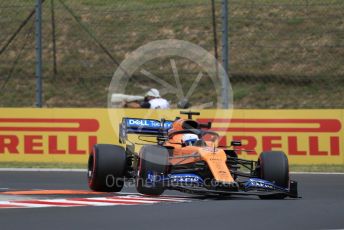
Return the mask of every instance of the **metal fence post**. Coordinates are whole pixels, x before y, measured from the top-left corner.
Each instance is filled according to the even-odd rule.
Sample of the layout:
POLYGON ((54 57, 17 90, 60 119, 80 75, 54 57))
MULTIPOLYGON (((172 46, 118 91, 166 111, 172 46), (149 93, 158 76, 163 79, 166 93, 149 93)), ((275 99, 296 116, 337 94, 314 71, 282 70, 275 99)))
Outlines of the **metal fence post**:
POLYGON ((56 79, 57 71, 56 48, 56 30, 55 13, 55 5, 54 0, 51 0, 51 5, 50 3, 51 11, 51 24, 52 34, 51 32, 52 39, 52 43, 53 61, 53 77, 55 81, 56 79))
MULTIPOLYGON (((229 59, 228 42, 228 0, 221 0, 221 9, 222 7, 221 14, 222 36, 222 64, 224 69, 227 74, 228 75, 223 77, 229 77, 228 70, 229 59)), ((224 97, 223 98, 223 108, 229 108, 230 104, 229 106, 228 96, 225 96, 229 94, 228 83, 224 85, 223 93, 224 97)))
POLYGON ((36 92, 35 90, 36 96, 36 107, 42 107, 42 0, 36 0, 35 13, 35 39, 36 59, 35 67, 36 83, 36 92))

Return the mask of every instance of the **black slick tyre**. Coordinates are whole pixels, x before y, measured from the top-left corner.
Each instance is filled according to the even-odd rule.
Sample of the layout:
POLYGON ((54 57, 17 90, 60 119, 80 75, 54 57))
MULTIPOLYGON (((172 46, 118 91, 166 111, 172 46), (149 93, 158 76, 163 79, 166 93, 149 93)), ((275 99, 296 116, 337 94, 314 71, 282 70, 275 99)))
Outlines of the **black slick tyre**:
MULTIPOLYGON (((277 151, 272 151, 268 152, 261 152, 258 162, 259 170, 259 175, 261 179, 269 181, 276 185, 284 188, 288 188, 289 184, 289 168, 288 159, 284 152, 277 151)), ((287 196, 283 194, 275 194, 277 195, 260 196, 261 199, 282 199, 287 196)))
POLYGON ((166 171, 168 160, 169 153, 167 149, 163 147, 151 145, 147 145, 142 147, 139 155, 138 168, 136 182, 136 188, 139 193, 147 195, 161 195, 164 191, 163 183, 153 184, 149 182, 149 175, 152 175, 160 177, 164 175, 166 171))
POLYGON ((89 155, 88 164, 88 184, 90 188, 95 191, 108 192, 120 192, 124 185, 124 174, 125 176, 127 162, 126 161, 126 154, 124 148, 120 146, 105 144, 98 144, 94 146, 92 153, 89 155))

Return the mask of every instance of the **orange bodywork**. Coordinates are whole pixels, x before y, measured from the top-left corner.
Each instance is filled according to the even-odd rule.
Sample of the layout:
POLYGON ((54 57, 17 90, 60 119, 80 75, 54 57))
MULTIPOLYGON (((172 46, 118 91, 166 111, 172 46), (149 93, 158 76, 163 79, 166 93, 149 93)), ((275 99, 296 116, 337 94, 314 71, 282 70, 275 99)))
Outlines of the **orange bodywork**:
POLYGON ((184 120, 180 119, 175 121, 172 128, 169 132, 170 139, 164 143, 164 147, 165 146, 173 147, 173 157, 178 157, 170 159, 170 164, 174 165, 191 163, 199 161, 205 161, 208 165, 213 175, 215 180, 221 182, 230 183, 234 181, 234 180, 228 168, 226 163, 227 157, 223 149, 217 148, 216 143, 214 142, 205 141, 207 146, 182 146, 182 140, 183 134, 177 134, 173 135, 173 131, 183 130, 182 124, 184 120), (190 157, 182 158, 182 156, 190 156, 191 154, 195 154, 195 157, 190 157))

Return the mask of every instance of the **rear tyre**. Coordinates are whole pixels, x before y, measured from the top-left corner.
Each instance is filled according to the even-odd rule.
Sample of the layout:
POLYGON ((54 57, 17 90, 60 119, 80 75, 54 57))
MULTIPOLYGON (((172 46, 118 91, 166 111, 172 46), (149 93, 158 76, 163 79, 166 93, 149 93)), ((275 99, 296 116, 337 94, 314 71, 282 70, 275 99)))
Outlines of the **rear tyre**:
MULTIPOLYGON (((259 171, 258 175, 259 175, 261 179, 269 181, 276 185, 284 188, 288 188, 289 184, 289 168, 288 159, 285 153, 277 151, 271 151, 269 152, 262 152, 260 156, 258 161, 259 171)), ((287 196, 283 194, 278 194, 276 195, 264 196, 260 196, 261 199, 283 199, 287 196)))
POLYGON ((90 189, 95 191, 108 192, 120 192, 124 185, 124 177, 126 170, 126 155, 125 151, 123 147, 119 146, 104 144, 98 144, 94 146, 93 151, 89 156, 88 165, 88 182, 90 189))
POLYGON ((169 154, 167 149, 161 146, 147 145, 148 146, 143 146, 140 152, 138 164, 138 168, 136 182, 136 188, 139 193, 147 195, 161 195, 164 191, 163 183, 152 183, 150 177, 154 175, 154 177, 159 177, 164 176, 167 168, 169 154))

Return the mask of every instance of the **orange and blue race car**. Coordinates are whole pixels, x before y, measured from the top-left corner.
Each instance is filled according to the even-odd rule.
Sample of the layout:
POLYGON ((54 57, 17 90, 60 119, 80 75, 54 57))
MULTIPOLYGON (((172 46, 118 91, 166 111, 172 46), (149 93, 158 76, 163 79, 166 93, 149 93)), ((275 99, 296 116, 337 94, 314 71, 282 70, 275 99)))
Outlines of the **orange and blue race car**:
POLYGON ((219 146, 219 135, 211 130, 211 123, 202 124, 191 118, 195 115, 201 114, 199 112, 181 112, 181 114, 187 115, 187 119, 178 117, 173 121, 163 119, 159 120, 135 118, 123 118, 119 132, 119 140, 122 145, 100 144, 95 145, 88 161, 88 183, 90 188, 95 191, 117 192, 121 191, 126 181, 131 181, 135 183, 136 188, 139 193, 149 195, 160 195, 166 190, 176 190, 187 193, 213 196, 248 195, 255 195, 263 199, 282 199, 286 197, 298 198, 297 182, 289 179, 289 170, 288 159, 284 153, 278 151, 262 152, 257 161, 253 161, 239 158, 235 147, 241 146, 241 141, 232 141, 230 146, 219 146), (135 135, 137 139, 144 143, 135 143, 129 139, 131 135, 135 135), (139 151, 135 152, 135 145, 142 145, 139 151))

